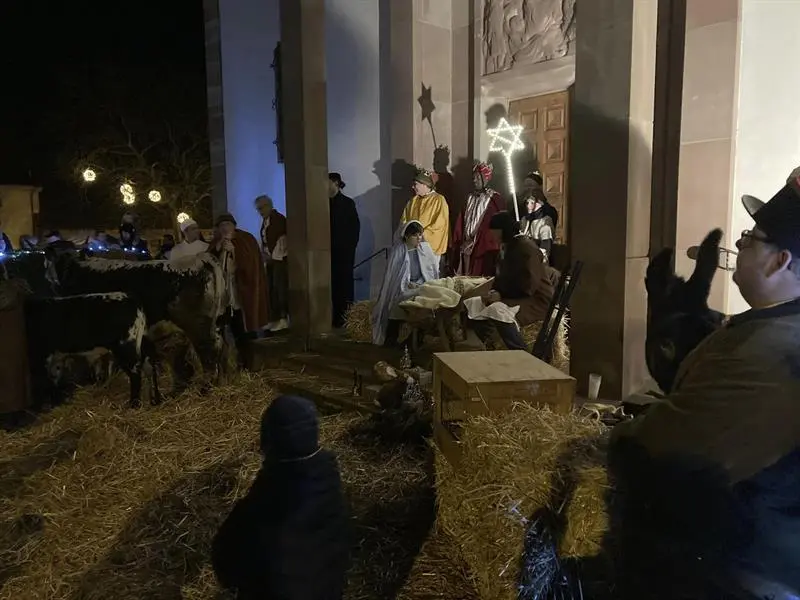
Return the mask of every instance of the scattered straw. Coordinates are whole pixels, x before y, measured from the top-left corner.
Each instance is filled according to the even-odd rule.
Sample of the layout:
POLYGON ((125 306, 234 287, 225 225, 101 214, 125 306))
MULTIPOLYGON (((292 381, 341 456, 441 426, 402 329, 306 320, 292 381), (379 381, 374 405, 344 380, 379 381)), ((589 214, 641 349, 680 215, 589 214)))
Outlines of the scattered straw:
POLYGON ((560 415, 519 403, 508 413, 491 417, 478 417, 466 423, 462 432, 463 458, 458 470, 454 470, 438 452, 436 460, 438 499, 438 521, 441 527, 457 541, 465 559, 474 574, 481 598, 501 599, 517 599, 520 570, 526 527, 533 515, 543 508, 558 511, 562 504, 566 525, 556 541, 561 558, 591 557, 599 554, 601 541, 607 530, 606 494, 609 489, 604 449, 607 430, 597 422, 574 415, 560 415))
MULTIPOLYGON (((257 441, 261 413, 274 396, 269 376, 244 374, 230 384, 199 393, 194 388, 159 407, 127 410, 127 380, 117 376, 106 385, 80 389, 70 402, 55 409, 25 430, 0 433, 0 577, 0 599, 173 599, 210 600, 226 597, 220 594, 209 562, 211 538, 235 500, 246 492, 260 464, 257 441)), ((439 554, 420 552, 434 517, 432 454, 426 447, 407 445, 383 446, 364 425, 368 419, 348 412, 322 417, 321 434, 324 445, 336 453, 353 510, 357 544, 346 599, 391 598, 401 589, 406 600, 471 598, 463 590, 469 587, 460 567, 453 565, 431 578, 429 563, 443 560, 439 554)))

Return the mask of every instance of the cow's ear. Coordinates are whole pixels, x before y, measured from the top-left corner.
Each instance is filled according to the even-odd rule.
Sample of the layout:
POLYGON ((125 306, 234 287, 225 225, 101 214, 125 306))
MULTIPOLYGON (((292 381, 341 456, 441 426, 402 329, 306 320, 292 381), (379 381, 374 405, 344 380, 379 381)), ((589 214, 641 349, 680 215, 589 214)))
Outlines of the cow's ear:
POLYGON ((702 308, 706 307, 713 279, 719 264, 719 248, 723 233, 721 229, 717 228, 708 233, 700 245, 698 251, 694 270, 688 282, 687 294, 690 295, 687 299, 692 308, 702 308))

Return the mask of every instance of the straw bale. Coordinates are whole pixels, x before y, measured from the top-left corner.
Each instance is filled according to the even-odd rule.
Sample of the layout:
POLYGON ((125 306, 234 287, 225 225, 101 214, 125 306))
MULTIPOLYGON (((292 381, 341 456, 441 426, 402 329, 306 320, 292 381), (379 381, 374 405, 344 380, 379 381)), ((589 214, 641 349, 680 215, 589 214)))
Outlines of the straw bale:
POLYGON ((609 524, 606 502, 610 487, 605 462, 605 447, 608 429, 596 421, 573 414, 563 415, 517 403, 509 413, 490 417, 478 417, 466 422, 462 432, 463 460, 456 470, 437 452, 438 524, 455 539, 473 573, 482 599, 517 599, 526 527, 532 516, 542 509, 560 511, 567 523, 556 540, 560 558, 587 558, 597 556, 609 524))
MULTIPOLYGON (((26 429, 0 433, 0 562, 0 599, 175 599, 209 600, 222 598, 209 564, 211 539, 235 500, 245 494, 260 465, 257 440, 261 413, 275 395, 268 375, 243 373, 228 385, 202 389, 191 388, 174 400, 153 408, 126 410, 127 380, 118 375, 105 385, 78 389, 71 401, 52 410, 26 429)), ((454 600, 474 597, 462 591, 470 586, 458 565, 446 569, 442 558, 427 556, 423 545, 434 519, 433 456, 427 445, 383 445, 364 424, 367 418, 350 412, 321 417, 321 441, 337 455, 352 510, 357 541, 346 599, 391 598, 402 588, 406 600, 435 597, 454 600), (431 560, 443 570, 436 578, 428 576, 431 560)))
MULTIPOLYGON (((371 300, 367 300, 352 303, 345 314, 345 330, 349 339, 359 342, 372 342, 372 334, 371 315, 375 302, 371 300)), ((398 336, 398 341, 402 342, 408 338, 412 332, 409 324, 403 323, 400 328, 398 336)))
POLYGON ((368 300, 352 303, 345 313, 345 330, 349 338, 354 341, 363 342, 372 342, 371 313, 375 302, 368 300))

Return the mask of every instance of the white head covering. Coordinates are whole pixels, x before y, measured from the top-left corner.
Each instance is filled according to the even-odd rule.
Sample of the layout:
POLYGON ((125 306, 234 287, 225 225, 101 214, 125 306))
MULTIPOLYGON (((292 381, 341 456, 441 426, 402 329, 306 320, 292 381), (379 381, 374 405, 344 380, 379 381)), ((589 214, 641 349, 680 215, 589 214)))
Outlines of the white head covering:
POLYGON ((193 226, 197 226, 197 222, 194 220, 190 218, 188 218, 179 225, 181 232, 185 232, 189 227, 193 226))

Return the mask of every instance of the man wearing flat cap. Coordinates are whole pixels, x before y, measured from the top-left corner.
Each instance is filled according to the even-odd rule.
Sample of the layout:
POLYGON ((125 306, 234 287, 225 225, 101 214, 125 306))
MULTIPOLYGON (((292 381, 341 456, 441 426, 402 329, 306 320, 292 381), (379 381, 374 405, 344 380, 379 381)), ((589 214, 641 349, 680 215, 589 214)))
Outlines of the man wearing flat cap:
POLYGON ((795 170, 781 189, 766 203, 750 195, 741 198, 754 223, 737 241, 738 254, 733 278, 751 309, 730 318, 727 323, 704 339, 682 362, 669 395, 636 419, 616 427, 611 438, 609 461, 626 508, 620 536, 629 546, 623 570, 629 583, 637 579, 635 572, 652 569, 647 591, 630 589, 625 597, 672 598, 800 598, 800 169, 795 170))
POLYGON ((353 271, 355 263, 355 255, 360 235, 360 221, 354 200, 342 193, 346 185, 339 173, 331 172, 329 176, 331 265, 331 287, 333 326, 338 328, 343 326, 347 309, 354 299, 354 280, 353 271))

